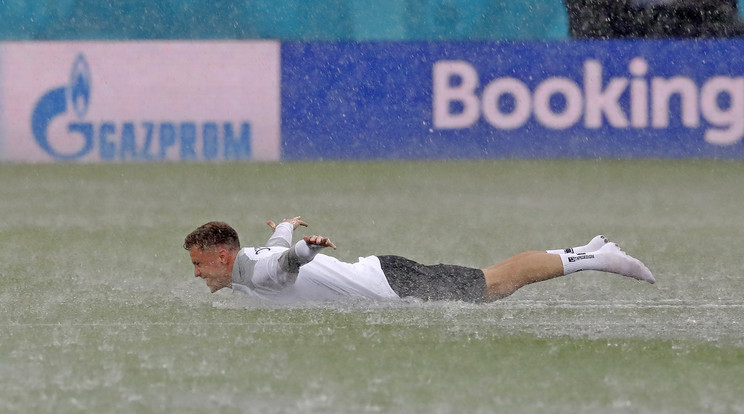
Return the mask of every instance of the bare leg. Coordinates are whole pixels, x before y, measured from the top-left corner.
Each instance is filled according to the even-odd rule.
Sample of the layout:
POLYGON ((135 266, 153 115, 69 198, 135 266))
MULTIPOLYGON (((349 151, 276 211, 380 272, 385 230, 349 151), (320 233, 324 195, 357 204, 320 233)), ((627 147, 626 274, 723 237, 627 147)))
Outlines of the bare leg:
POLYGON ((548 280, 563 275, 564 269, 560 255, 547 253, 546 251, 528 251, 516 255, 482 270, 484 271, 487 287, 486 300, 492 301, 507 297, 523 286, 533 283, 548 280))
POLYGON ((613 273, 654 284, 655 278, 648 268, 640 261, 626 254, 614 243, 608 242, 603 236, 597 236, 590 245, 596 241, 601 246, 598 250, 587 253, 574 253, 574 249, 566 249, 564 253, 557 254, 556 251, 529 251, 518 254, 483 270, 487 286, 486 300, 493 301, 509 296, 522 287, 528 284, 547 280, 560 276, 586 270, 592 270, 613 273))

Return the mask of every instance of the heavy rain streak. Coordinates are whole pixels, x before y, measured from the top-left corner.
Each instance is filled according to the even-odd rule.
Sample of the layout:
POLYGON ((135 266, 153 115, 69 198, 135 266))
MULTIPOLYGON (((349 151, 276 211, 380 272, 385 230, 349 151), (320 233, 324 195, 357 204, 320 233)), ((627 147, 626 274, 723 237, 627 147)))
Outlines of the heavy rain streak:
POLYGON ((744 54, 742 10, 737 0, 300 0, 0 1, 0 413, 144 412, 171 413, 744 413, 744 286, 738 249, 744 234, 744 54))

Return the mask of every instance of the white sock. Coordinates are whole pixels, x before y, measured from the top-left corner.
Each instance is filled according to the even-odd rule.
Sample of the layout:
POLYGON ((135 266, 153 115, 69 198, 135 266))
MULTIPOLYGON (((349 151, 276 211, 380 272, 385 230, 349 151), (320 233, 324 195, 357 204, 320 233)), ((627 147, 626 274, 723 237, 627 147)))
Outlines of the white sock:
POLYGON ((594 253, 562 253, 560 256, 563 263, 564 272, 562 273, 565 275, 585 270, 607 271, 607 261, 605 256, 594 253))
POLYGON ((655 283, 655 278, 648 268, 640 261, 623 252, 615 243, 606 243, 603 247, 596 251, 588 253, 564 253, 560 254, 564 269, 563 274, 566 275, 584 270, 594 270, 614 273, 644 281, 651 283, 655 283))
POLYGON ((587 245, 570 248, 551 250, 546 250, 547 253, 554 254, 563 254, 574 253, 579 254, 591 252, 598 250, 607 243, 610 241, 606 237, 602 235, 598 235, 593 238, 587 245))

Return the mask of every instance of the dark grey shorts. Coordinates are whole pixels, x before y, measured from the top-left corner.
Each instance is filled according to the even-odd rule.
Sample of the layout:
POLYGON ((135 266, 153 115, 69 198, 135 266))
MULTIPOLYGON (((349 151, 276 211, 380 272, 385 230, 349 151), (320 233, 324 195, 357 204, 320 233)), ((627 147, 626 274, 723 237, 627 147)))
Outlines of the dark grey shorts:
POLYGON ((401 297, 414 297, 426 300, 457 300, 471 302, 482 302, 486 292, 486 285, 484 273, 481 269, 470 268, 461 266, 440 264, 436 265, 424 265, 400 256, 378 256, 383 271, 392 289, 401 297))

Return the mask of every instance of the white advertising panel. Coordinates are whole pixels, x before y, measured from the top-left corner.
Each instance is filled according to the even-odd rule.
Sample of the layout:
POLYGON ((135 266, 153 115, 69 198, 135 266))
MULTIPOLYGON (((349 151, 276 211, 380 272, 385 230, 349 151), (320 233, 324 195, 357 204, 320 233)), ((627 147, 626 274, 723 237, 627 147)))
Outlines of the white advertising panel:
POLYGON ((0 113, 0 160, 15 162, 40 162, 63 161, 92 162, 240 160, 272 161, 280 159, 280 44, 273 41, 238 42, 226 41, 213 42, 147 41, 139 42, 13 42, 0 44, 0 113))

